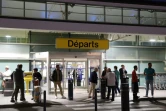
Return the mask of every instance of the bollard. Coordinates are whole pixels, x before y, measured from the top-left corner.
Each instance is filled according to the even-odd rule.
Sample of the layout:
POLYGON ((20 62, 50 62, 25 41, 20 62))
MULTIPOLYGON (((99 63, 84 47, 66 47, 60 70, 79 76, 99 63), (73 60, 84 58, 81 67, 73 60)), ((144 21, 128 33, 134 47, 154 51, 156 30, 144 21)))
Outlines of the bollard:
POLYGON ((95 111, 97 111, 97 89, 95 89, 95 111))
POLYGON ((106 79, 101 79, 101 99, 105 99, 106 95, 106 79))
POLYGON ((130 111, 129 97, 129 84, 127 83, 122 83, 121 86, 121 111, 130 111))
POLYGON ((69 100, 73 100, 73 81, 74 80, 70 79, 68 81, 68 98, 69 100))
POLYGON ((43 111, 46 111, 46 91, 44 91, 43 97, 44 95, 43 100, 43 105, 44 103, 43 107, 43 111))

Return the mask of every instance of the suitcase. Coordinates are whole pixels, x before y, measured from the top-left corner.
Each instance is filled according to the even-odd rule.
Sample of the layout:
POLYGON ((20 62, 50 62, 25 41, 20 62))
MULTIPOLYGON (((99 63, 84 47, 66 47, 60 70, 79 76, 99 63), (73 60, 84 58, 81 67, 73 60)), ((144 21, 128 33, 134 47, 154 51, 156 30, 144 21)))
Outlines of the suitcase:
POLYGON ((42 102, 41 101, 41 88, 39 84, 39 80, 37 78, 34 82, 34 101, 38 103, 42 102))

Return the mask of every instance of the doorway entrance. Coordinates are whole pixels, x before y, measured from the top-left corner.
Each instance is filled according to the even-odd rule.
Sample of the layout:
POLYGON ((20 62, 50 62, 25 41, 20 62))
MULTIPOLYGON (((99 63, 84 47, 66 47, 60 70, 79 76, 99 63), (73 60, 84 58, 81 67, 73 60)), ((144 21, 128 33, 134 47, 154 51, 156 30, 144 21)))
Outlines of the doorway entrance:
MULTIPOLYGON (((68 79, 72 78, 74 83, 73 84, 73 88, 76 89, 83 89, 87 90, 89 87, 89 80, 90 74, 96 66, 97 67, 99 68, 98 76, 100 77, 101 73, 102 65, 102 54, 100 53, 91 53, 83 52, 85 53, 79 52, 46 52, 45 57, 46 62, 43 63, 43 70, 45 71, 44 75, 46 76, 45 79, 44 84, 45 88, 48 93, 49 94, 54 92, 54 86, 53 82, 50 81, 49 77, 55 69, 57 64, 58 65, 59 65, 63 75, 63 79, 61 84, 64 91, 68 89, 68 79)), ((37 61, 34 63, 36 63, 40 62, 36 60, 39 58, 34 58, 37 59, 33 61, 37 61)), ((37 54, 40 55, 42 54, 37 54)), ((58 88, 57 90, 59 90, 58 88)))

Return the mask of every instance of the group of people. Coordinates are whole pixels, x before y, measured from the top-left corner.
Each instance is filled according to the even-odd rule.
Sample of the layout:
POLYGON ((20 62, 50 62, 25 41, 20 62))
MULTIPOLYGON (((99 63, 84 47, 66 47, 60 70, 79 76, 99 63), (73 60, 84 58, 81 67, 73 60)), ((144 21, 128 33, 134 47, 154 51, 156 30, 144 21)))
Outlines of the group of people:
MULTIPOLYGON (((109 68, 105 67, 103 72, 102 73, 101 79, 105 79, 106 81, 106 85, 108 88, 107 97, 105 98, 109 99, 110 97, 111 89, 112 91, 112 99, 110 100, 114 101, 115 95, 116 94, 117 96, 117 91, 118 91, 120 95, 120 87, 119 89, 120 83, 119 85, 120 81, 122 84, 127 77, 127 70, 126 70, 124 65, 121 65, 121 67, 118 72, 118 67, 116 66, 114 66, 114 71, 111 71, 111 68, 109 68)), ((152 63, 148 63, 148 68, 145 68, 144 73, 145 78, 146 82, 146 92, 145 97, 148 97, 149 86, 150 84, 151 90, 151 94, 153 98, 154 94, 153 81, 153 76, 156 76, 155 71, 152 67, 152 63)), ((137 74, 138 66, 135 65, 133 68, 132 75, 132 83, 133 99, 134 101, 138 100, 139 96, 137 96, 138 90, 139 92, 139 87, 138 82, 139 84, 139 79, 137 74)), ((98 73, 98 68, 95 68, 93 72, 91 73, 90 78, 90 87, 89 96, 87 97, 94 99, 95 97, 95 88, 97 84, 98 78, 97 71, 98 73), (91 95, 92 93, 92 97, 91 95)))
MULTIPOLYGON (((127 76, 127 72, 124 65, 121 65, 121 69, 120 67, 119 71, 117 66, 114 66, 114 71, 110 70, 112 69, 110 68, 105 67, 103 72, 101 78, 106 80, 106 85, 108 88, 107 99, 111 98, 110 97, 111 89, 112 91, 112 99, 110 100, 114 101, 115 95, 116 93, 116 96, 118 91, 120 95, 120 87, 119 89, 120 83, 119 85, 120 81, 122 83, 124 78, 128 77, 127 76)), ((16 69, 11 75, 11 71, 10 71, 8 66, 4 69, 6 69, 6 72, 2 74, 5 75, 3 79, 4 80, 2 84, 3 87, 5 87, 5 80, 10 79, 11 79, 14 81, 15 87, 11 98, 11 102, 17 102, 17 98, 19 90, 21 91, 20 100, 21 101, 25 101, 24 86, 24 77, 27 75, 25 75, 23 70, 22 69, 23 65, 22 64, 18 64, 16 69)), ((53 72, 50 80, 54 83, 55 93, 55 97, 57 100, 57 86, 59 86, 60 91, 62 98, 62 99, 66 99, 66 98, 63 93, 61 84, 62 80, 62 72, 59 65, 56 65, 56 69, 53 72)), ((148 97, 149 86, 150 84, 152 97, 154 96, 153 81, 153 76, 156 76, 155 71, 152 67, 152 63, 148 63, 148 68, 145 68, 144 72, 146 83, 146 93, 145 97, 148 97)), ((97 84, 98 80, 98 76, 97 71, 98 73, 98 68, 95 68, 93 72, 90 75, 90 83, 89 98, 90 98, 94 99, 95 95, 95 88, 97 84)), ((133 99, 136 100, 139 98, 137 95, 139 87, 138 85, 139 79, 137 73, 138 68, 135 64, 134 69, 132 72, 132 83, 133 99)), ((39 80, 39 84, 42 79, 42 77, 37 68, 35 68, 33 74, 33 82, 36 78, 37 79, 39 80)), ((32 99, 33 101, 33 98, 32 99)))
MULTIPOLYGON (((26 75, 22 69, 23 65, 22 64, 18 64, 16 70, 12 72, 11 71, 9 68, 9 66, 7 66, 5 67, 5 71, 4 73, 0 73, 2 75, 3 81, 1 85, 3 89, 2 93, 4 93, 4 92, 6 85, 6 81, 11 80, 13 81, 15 87, 13 93, 12 92, 11 102, 17 102, 17 98, 19 90, 20 90, 20 101, 26 101, 24 91, 25 90, 24 85, 24 78, 26 75)), ((42 75, 39 73, 37 68, 34 68, 33 73, 33 81, 37 79, 38 81, 39 79, 39 84, 40 86, 40 82, 42 79, 42 75)), ((34 91, 34 84, 33 87, 32 99, 33 101, 34 91)))
MULTIPOLYGON (((23 65, 22 64, 18 64, 16 70, 11 74, 11 78, 13 81, 15 85, 14 91, 13 91, 11 99, 11 102, 17 102, 17 98, 19 90, 20 90, 20 101, 26 101, 25 96, 24 89, 25 91, 24 84, 24 77, 27 76, 22 69, 23 65)), ((33 89, 32 96, 32 100, 35 98, 33 98, 34 96, 34 81, 37 80, 39 81, 39 86, 42 79, 42 75, 39 73, 37 68, 34 68, 33 71, 33 78, 32 76, 33 80, 32 78, 33 84, 33 89)))

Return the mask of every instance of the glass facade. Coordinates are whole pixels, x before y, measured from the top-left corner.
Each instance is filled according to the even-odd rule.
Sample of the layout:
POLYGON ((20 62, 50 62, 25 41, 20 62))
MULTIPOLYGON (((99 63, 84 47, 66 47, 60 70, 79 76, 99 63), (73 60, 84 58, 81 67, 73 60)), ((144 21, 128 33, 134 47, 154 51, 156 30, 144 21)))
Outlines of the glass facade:
POLYGON ((80 4, 62 3, 51 2, 45 3, 28 2, 24 1, 3 0, 2 1, 1 12, 1 16, 17 17, 30 18, 44 19, 61 20, 75 21, 90 22, 110 23, 136 25, 141 25, 162 26, 166 26, 166 11, 154 10, 125 8, 117 7, 99 6, 89 5, 83 4, 85 5, 80 4))

